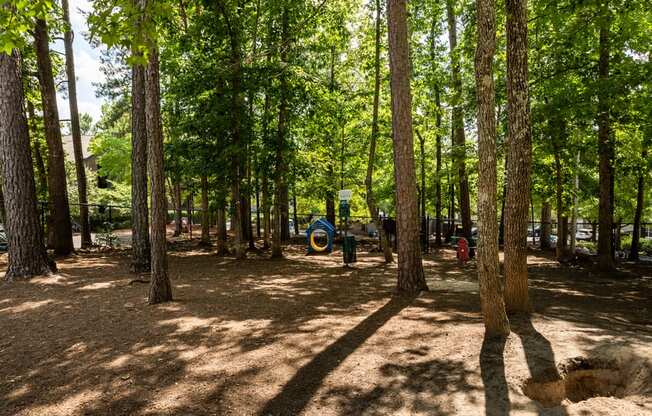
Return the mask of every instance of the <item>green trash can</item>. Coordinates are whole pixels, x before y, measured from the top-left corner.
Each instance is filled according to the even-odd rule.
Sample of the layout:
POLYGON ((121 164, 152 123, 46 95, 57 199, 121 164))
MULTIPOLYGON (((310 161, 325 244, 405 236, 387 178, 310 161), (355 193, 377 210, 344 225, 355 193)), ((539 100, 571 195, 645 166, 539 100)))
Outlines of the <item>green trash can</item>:
POLYGON ((356 241, 354 236, 345 236, 343 243, 343 255, 345 264, 353 263, 357 262, 356 251, 356 241))

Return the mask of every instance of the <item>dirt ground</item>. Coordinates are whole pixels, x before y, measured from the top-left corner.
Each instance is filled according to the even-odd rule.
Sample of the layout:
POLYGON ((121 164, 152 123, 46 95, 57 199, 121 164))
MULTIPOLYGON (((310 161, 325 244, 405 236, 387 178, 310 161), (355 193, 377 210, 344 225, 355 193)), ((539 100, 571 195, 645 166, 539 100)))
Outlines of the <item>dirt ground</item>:
MULTIPOLYGON (((512 334, 505 340, 484 342, 475 266, 459 267, 450 249, 426 255, 424 265, 430 291, 413 300, 392 298, 397 266, 383 264, 380 255, 359 251, 357 264, 348 270, 341 266, 341 251, 328 256, 304 256, 304 246, 289 246, 285 260, 273 261, 253 252, 245 262, 218 256, 187 244, 177 244, 170 252, 169 261, 175 301, 161 306, 146 305, 147 285, 131 282, 128 252, 80 254, 59 262, 58 275, 0 285, 0 415, 449 415, 652 415, 650 372, 652 352, 652 267, 640 266, 612 277, 596 276, 583 269, 563 267, 537 252, 530 256, 531 295, 536 309, 531 318, 511 316, 512 334), (558 383, 566 365, 577 357, 600 360, 610 368, 598 370, 622 384, 614 397, 574 397, 575 403, 558 383), (523 394, 527 386, 563 392, 558 401, 540 404, 523 394), (533 382, 556 382, 543 388, 533 382)), ((6 254, 0 261, 0 270, 5 270, 6 254)))

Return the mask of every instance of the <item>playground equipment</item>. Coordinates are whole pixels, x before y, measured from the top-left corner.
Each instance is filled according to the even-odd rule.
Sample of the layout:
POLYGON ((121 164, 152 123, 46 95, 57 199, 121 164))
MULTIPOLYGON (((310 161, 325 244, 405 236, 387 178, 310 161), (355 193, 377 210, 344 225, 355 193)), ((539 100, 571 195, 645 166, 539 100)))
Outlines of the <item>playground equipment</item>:
POLYGON ((457 245, 457 257, 459 264, 463 264, 467 263, 470 259, 469 254, 469 245, 467 239, 463 237, 458 240, 457 245))
POLYGON ((325 252, 329 253, 332 252, 332 248, 335 231, 335 227, 330 222, 325 219, 318 219, 310 225, 306 231, 306 234, 308 246, 308 254, 321 253, 325 252), (325 234, 327 239, 326 244, 322 245, 319 245, 317 238, 321 234, 325 234))

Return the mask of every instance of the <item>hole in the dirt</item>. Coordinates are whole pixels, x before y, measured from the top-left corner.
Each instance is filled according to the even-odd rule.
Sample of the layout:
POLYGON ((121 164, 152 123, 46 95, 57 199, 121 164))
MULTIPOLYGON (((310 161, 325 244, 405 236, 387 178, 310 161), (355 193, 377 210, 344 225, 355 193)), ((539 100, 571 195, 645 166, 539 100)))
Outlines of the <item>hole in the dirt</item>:
POLYGON ((623 373, 614 362, 587 359, 579 357, 567 361, 559 365, 557 369, 551 369, 545 373, 527 380, 522 387, 526 396, 541 403, 545 407, 552 407, 560 405, 567 399, 572 402, 580 402, 595 397, 610 397, 623 398, 627 382, 623 373))

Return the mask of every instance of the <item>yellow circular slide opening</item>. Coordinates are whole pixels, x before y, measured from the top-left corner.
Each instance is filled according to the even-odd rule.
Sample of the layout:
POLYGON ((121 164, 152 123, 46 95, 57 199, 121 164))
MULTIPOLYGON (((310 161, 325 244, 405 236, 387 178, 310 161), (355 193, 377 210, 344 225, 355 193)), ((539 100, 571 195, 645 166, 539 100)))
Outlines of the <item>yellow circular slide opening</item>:
POLYGON ((310 235, 310 245, 312 249, 316 252, 323 252, 327 250, 329 243, 329 238, 328 233, 327 233, 323 230, 319 229, 315 229, 310 235), (322 237, 320 236, 324 236, 326 237, 326 241, 324 245, 320 246, 318 242, 316 241, 316 237, 322 237))

